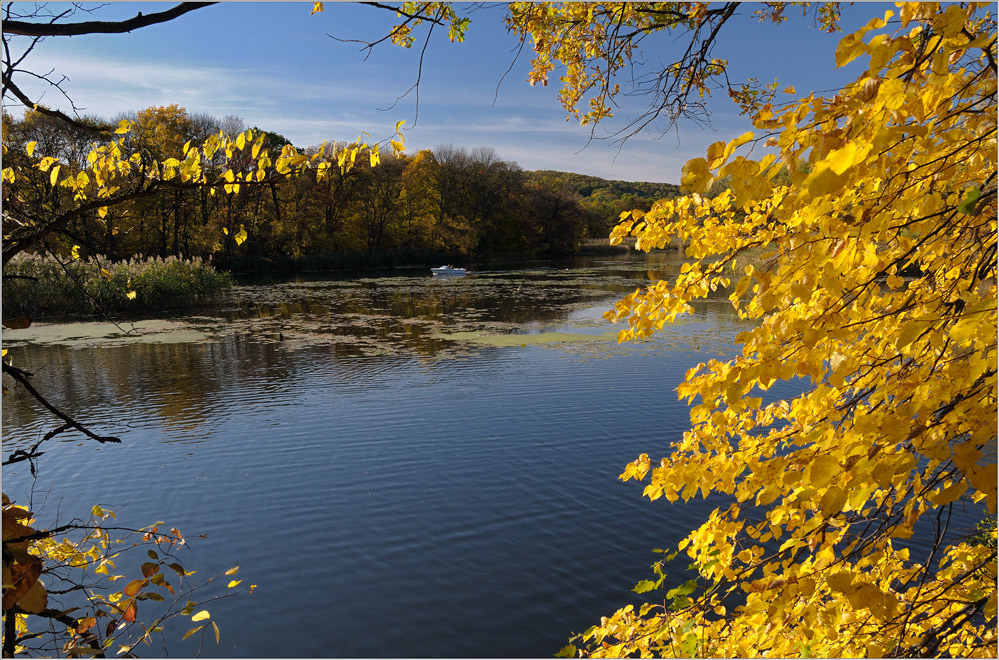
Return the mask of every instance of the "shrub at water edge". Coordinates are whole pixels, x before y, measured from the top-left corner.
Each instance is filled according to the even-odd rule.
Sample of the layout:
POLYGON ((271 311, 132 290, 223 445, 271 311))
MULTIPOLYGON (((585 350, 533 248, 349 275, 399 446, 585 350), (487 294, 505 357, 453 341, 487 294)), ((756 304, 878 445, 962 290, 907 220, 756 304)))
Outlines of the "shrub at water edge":
POLYGON ((40 315, 159 311, 163 309, 216 303, 234 285, 233 278, 228 273, 219 272, 198 258, 137 258, 117 263, 111 263, 99 256, 83 261, 62 262, 54 258, 22 253, 9 262, 3 281, 4 317, 23 315, 35 317, 40 315))

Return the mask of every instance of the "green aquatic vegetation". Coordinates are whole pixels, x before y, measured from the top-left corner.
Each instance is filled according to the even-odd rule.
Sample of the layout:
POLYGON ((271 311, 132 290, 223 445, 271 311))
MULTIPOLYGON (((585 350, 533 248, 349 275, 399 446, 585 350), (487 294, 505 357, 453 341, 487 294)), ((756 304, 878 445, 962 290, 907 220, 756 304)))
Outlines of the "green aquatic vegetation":
MULTIPOLYGON (((438 359, 473 357, 484 350, 518 350, 523 347, 558 351, 587 358, 636 353, 655 354, 670 350, 724 352, 731 350, 734 334, 743 328, 727 302, 707 301, 696 303, 694 312, 647 346, 618 346, 615 340, 616 328, 602 317, 616 296, 643 284, 647 264, 617 261, 574 269, 538 269, 484 272, 460 279, 440 280, 428 275, 258 284, 235 287, 226 304, 194 316, 171 316, 171 321, 145 321, 118 325, 89 323, 59 324, 36 323, 26 330, 5 330, 4 341, 13 348, 25 342, 71 346, 112 346, 127 343, 211 343, 235 339, 270 345, 283 353, 329 346, 338 358, 385 355, 431 357, 438 359)), ((672 262, 658 262, 654 265, 670 270, 672 262)))
POLYGON ((61 345, 77 348, 87 346, 109 346, 140 342, 153 343, 191 343, 203 340, 208 336, 207 332, 183 321, 153 320, 145 320, 119 324, 108 322, 43 323, 33 324, 28 328, 20 329, 5 329, 4 334, 4 343, 8 346, 18 346, 28 344, 38 345, 42 344, 61 345))
POLYGON ((63 261, 55 258, 21 253, 5 266, 2 291, 5 317, 22 316, 30 317, 130 312, 143 314, 174 308, 219 303, 233 287, 234 281, 228 273, 219 272, 199 259, 184 259, 175 257, 135 259, 114 264, 99 256, 86 260, 63 261))

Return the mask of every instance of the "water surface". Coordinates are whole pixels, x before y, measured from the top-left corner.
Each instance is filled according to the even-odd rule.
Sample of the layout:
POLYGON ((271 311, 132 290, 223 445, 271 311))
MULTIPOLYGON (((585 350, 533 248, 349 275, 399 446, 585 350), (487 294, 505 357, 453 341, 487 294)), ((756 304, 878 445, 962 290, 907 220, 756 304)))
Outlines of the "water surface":
MULTIPOLYGON (((573 267, 477 272, 465 278, 436 280, 423 270, 356 279, 314 279, 242 286, 231 304, 217 312, 128 323, 45 325, 3 334, 15 364, 35 374, 36 386, 101 433, 121 435, 122 445, 98 446, 77 436, 49 443, 34 482, 24 463, 4 469, 4 491, 51 519, 86 514, 95 501, 119 511, 122 522, 139 526, 159 519, 182 529, 193 541, 184 563, 207 575, 240 564, 240 577, 259 586, 254 594, 212 604, 211 611, 222 630, 222 644, 204 649, 207 656, 321 657, 326 656, 551 656, 575 633, 637 598, 629 589, 650 576, 651 548, 673 546, 721 500, 675 505, 641 499, 641 485, 616 480, 625 464, 644 451, 658 458, 687 427, 687 413, 673 391, 689 367, 709 357, 732 354, 740 325, 724 297, 698 305, 696 312, 651 341, 617 346, 614 327, 600 318, 617 298, 652 279, 675 275, 679 265, 673 252, 648 256, 578 260, 573 267)), ((16 387, 3 403, 4 455, 35 442, 56 424, 16 387)), ((171 655, 193 655, 197 644, 178 641, 182 620, 168 639, 171 655)))

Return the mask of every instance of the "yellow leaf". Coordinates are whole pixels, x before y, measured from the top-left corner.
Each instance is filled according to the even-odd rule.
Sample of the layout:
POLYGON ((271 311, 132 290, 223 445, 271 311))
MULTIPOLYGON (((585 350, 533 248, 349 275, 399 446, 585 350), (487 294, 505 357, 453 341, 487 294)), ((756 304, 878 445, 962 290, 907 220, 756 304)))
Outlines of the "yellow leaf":
POLYGON ((721 141, 717 141, 708 146, 706 153, 706 157, 709 167, 712 168, 719 167, 724 162, 726 146, 725 142, 721 141))
POLYGON ((237 573, 239 569, 239 566, 235 566, 225 571, 224 575, 233 575, 237 573))
POLYGON ((944 38, 952 38, 959 34, 965 26, 966 18, 964 8, 957 5, 950 5, 942 14, 938 13, 934 18, 933 24, 935 29, 942 34, 944 38))
POLYGON ((213 620, 212 625, 217 645, 220 641, 220 632, 218 627, 214 621, 213 620))
POLYGON ((957 500, 968 488, 968 484, 963 478, 954 484, 938 493, 931 494, 929 498, 935 505, 942 506, 948 504, 957 500))
POLYGON ((51 171, 50 176, 50 183, 52 186, 56 186, 58 179, 58 174, 61 167, 60 165, 56 165, 51 171))
POLYGON ((37 143, 36 141, 32 141, 27 143, 26 148, 27 155, 30 157, 32 156, 37 143))
POLYGON ((927 330, 926 324, 914 322, 908 322, 903 326, 895 343, 896 349, 901 349, 909 345, 920 335, 927 330))
POLYGON ((202 610, 192 615, 191 620, 195 622, 210 619, 210 613, 206 610, 202 610))
POLYGON ((839 572, 831 574, 827 577, 827 584, 835 591, 847 594, 852 593, 853 577, 848 571, 840 571, 839 572))
POLYGON ((126 297, 131 300, 136 298, 136 294, 137 295, 135 290, 131 290, 126 293, 126 297))
POLYGON ((738 137, 729 142, 725 147, 722 158, 726 161, 736 148, 751 141, 755 134, 749 130, 738 137))
POLYGON ((247 233, 241 224, 239 232, 234 235, 234 239, 237 245, 241 245, 247 238, 247 233))
POLYGON ((75 260, 80 260, 81 258, 79 253, 80 245, 73 245, 71 249, 71 257, 75 260))
POLYGON ((810 485, 816 488, 822 488, 831 482, 833 478, 839 475, 841 468, 837 459, 829 455, 822 454, 815 457, 811 462, 808 468, 810 485))
POLYGON ((861 33, 854 33, 843 38, 839 43, 835 52, 835 59, 837 68, 844 66, 860 55, 865 51, 865 46, 861 33))
POLYGON ((995 499, 997 489, 996 472, 996 463, 986 465, 974 464, 966 472, 967 480, 971 486, 984 493, 988 498, 987 505, 990 511, 994 514, 995 499))
POLYGON ((183 635, 182 640, 184 640, 203 629, 206 626, 202 626, 195 627, 190 629, 183 635))
POLYGON ((324 2, 314 2, 312 12, 311 10, 310 15, 324 11, 324 2))
POLYGON ((228 583, 227 588, 233 588, 239 585, 242 581, 243 580, 233 580, 228 583))
POLYGON ((870 147, 859 147, 853 142, 851 142, 844 147, 833 151, 821 162, 838 175, 843 174, 855 164, 863 160, 869 152, 870 147))
POLYGON ((821 166, 808 175, 803 184, 803 185, 813 197, 821 197, 833 194, 839 192, 843 188, 845 181, 845 177, 838 175, 828 167, 821 166))
POLYGON ((834 485, 829 488, 823 496, 820 502, 820 510, 824 516, 829 517, 836 515, 843 509, 847 499, 847 495, 846 491, 839 487, 834 485))
POLYGON ((767 488, 760 492, 756 499, 756 504, 760 506, 766 506, 773 502, 781 493, 783 489, 780 484, 775 483, 771 483, 767 488))
POLYGON ((973 441, 967 441, 952 447, 953 457, 953 463, 964 473, 981 458, 982 453, 973 441))
POLYGON ((703 158, 696 158, 687 162, 682 168, 681 185, 693 192, 703 193, 707 191, 713 181, 713 177, 709 169, 707 160, 703 158))

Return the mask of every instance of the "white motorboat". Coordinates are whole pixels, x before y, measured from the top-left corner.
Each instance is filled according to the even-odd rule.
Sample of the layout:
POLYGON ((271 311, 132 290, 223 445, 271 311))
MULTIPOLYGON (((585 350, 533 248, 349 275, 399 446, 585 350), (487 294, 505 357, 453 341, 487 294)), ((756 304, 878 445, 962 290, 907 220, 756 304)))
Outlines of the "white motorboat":
POLYGON ((459 268, 448 265, 444 265, 436 268, 430 268, 434 276, 463 276, 467 274, 466 268, 459 268))

